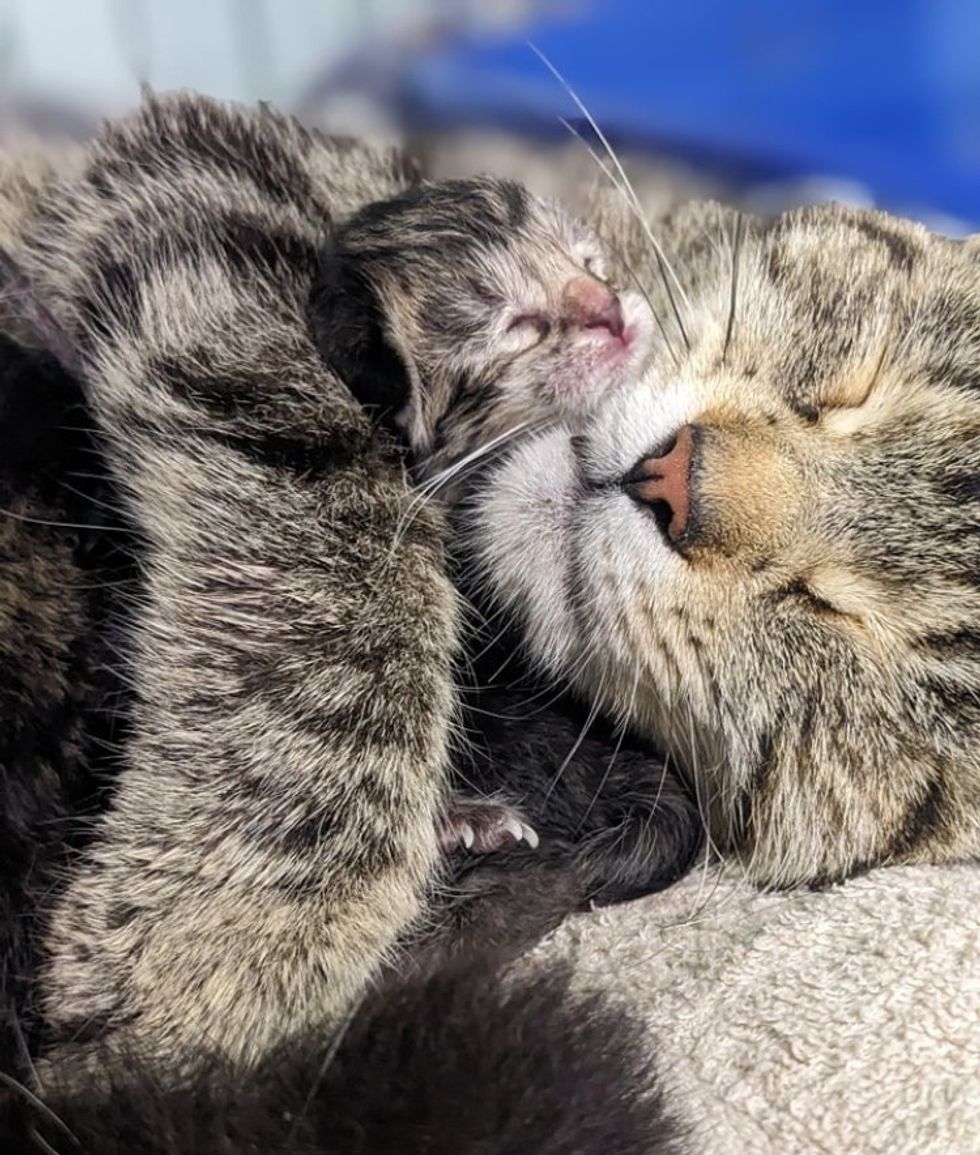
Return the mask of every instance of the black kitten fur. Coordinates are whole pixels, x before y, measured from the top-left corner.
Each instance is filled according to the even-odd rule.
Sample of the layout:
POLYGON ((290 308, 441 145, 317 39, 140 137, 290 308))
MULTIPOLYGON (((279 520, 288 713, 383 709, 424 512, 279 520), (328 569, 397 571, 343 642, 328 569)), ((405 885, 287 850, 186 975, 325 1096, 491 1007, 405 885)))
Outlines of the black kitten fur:
POLYGON ((135 577, 130 534, 120 520, 79 387, 49 356, 25 349, 0 334, 0 621, 0 949, 0 1071, 22 1073, 38 1027, 30 991, 44 915, 64 877, 70 851, 80 845, 111 781, 115 750, 125 727, 127 693, 116 641, 126 593, 135 577))
POLYGON ((8 1090, 6 1120, 0 1114, 0 1149, 12 1155, 35 1153, 37 1134, 55 1151, 81 1150, 87 1155, 287 1155, 625 1155, 680 1155, 681 1135, 654 1092, 649 1040, 642 1025, 598 995, 573 993, 567 972, 510 979, 485 962, 423 977, 385 990, 361 1009, 329 1062, 330 1041, 316 1036, 295 1040, 248 1078, 217 1066, 187 1090, 164 1091, 134 1063, 117 1061, 106 1071, 111 1091, 51 1101, 46 1112, 8 1090))

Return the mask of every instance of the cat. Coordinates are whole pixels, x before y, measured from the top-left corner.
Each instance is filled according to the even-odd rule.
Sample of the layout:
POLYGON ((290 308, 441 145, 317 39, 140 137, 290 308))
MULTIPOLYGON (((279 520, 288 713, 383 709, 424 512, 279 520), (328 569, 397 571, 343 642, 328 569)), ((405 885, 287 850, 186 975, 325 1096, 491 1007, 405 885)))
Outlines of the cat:
MULTIPOLYGON (((651 319, 642 295, 608 284, 605 251, 587 226, 504 179, 471 178, 426 185, 361 210, 337 230, 311 297, 311 316, 321 354, 362 403, 387 416, 408 442, 412 474, 442 501, 457 506, 476 472, 515 437, 558 420, 577 426, 603 398, 640 372, 649 348, 651 319)), ((574 859, 569 842, 591 836, 589 869, 607 900, 622 893, 612 880, 625 870, 633 887, 653 889, 683 872, 700 846, 699 822, 676 777, 650 749, 623 735, 581 743, 582 716, 569 701, 527 709, 528 687, 481 686, 478 680, 471 688, 465 727, 478 733, 478 747, 468 754, 467 779, 483 793, 520 798, 570 867, 574 859), (638 816, 629 836, 623 816, 638 816), (600 853, 603 833, 613 854, 600 853), (561 766, 569 751, 575 766, 561 766)), ((485 815, 508 814, 506 806, 474 811, 473 789, 456 793, 469 845, 480 847, 485 815)), ((502 663, 501 646, 479 645, 487 674, 502 663)))
POLYGON ((821 884, 876 863, 977 856, 975 581, 975 401, 968 390, 977 365, 977 251, 876 214, 827 207, 763 222, 713 206, 694 205, 655 226, 677 279, 661 264, 645 231, 613 214, 599 230, 620 245, 649 295, 662 325, 651 367, 633 389, 620 390, 575 431, 557 426, 518 445, 488 477, 466 513, 474 564, 493 583, 500 603, 517 614, 542 667, 571 677, 581 694, 668 744, 698 784, 713 813, 713 837, 764 885, 821 884))
POLYGON ((632 386, 605 399, 582 430, 555 427, 513 447, 475 495, 468 533, 475 564, 493 590, 492 605, 518 617, 532 657, 549 676, 567 679, 587 699, 663 744, 694 783, 707 810, 714 847, 738 858, 760 886, 824 885, 878 864, 976 859, 980 853, 980 528, 977 465, 980 454, 980 249, 880 213, 831 205, 760 220, 711 203, 693 203, 648 226, 608 212, 598 232, 629 260, 660 321, 648 370, 632 386))
POLYGON ((175 1078, 189 1058, 209 1048, 247 1065, 306 1022, 336 1023, 419 908, 438 855, 435 825, 445 790, 456 602, 442 563, 442 529, 435 508, 420 512, 393 556, 389 544, 402 516, 405 489, 399 457, 321 360, 307 332, 306 299, 332 211, 405 187, 401 161, 347 144, 324 145, 269 109, 252 114, 179 97, 146 103, 135 117, 109 126, 92 148, 84 171, 48 190, 20 256, 40 306, 73 352, 108 464, 140 541, 140 607, 131 619, 125 660, 134 691, 121 771, 97 832, 49 918, 43 1012, 57 1052, 82 1064, 107 1035, 150 1050, 175 1078), (390 581, 359 587, 354 576, 385 567, 390 581))
MULTIPOLYGON (((431 505, 405 517, 399 455, 319 356, 308 328, 310 293, 327 239, 340 240, 331 262, 367 284, 409 253, 431 296, 441 266, 426 255, 423 233, 434 234, 451 275, 473 290, 469 319, 415 312, 417 295, 384 282, 385 337, 410 371, 410 400, 398 418, 415 452, 447 469, 519 417, 586 407, 595 400, 582 381, 626 376, 642 343, 638 301, 619 297, 581 265, 600 256, 586 233, 509 183, 483 181, 403 192, 409 178, 394 160, 315 138, 265 108, 256 115, 187 97, 147 103, 137 116, 106 128, 81 172, 46 189, 18 255, 35 325, 79 375, 136 536, 142 581, 126 654, 135 689, 115 795, 51 916, 45 939, 44 1016, 60 1063, 102 1070, 107 1038, 131 1055, 145 1048, 173 1078, 212 1052, 248 1067, 306 1025, 336 1025, 418 914, 435 867, 453 709, 454 597, 440 566, 442 529, 431 505), (490 323, 513 377, 469 379, 488 342, 476 319, 490 323), (432 331, 436 346, 458 331, 454 380, 436 375, 424 341, 432 331), (368 194, 389 202, 337 231, 331 213, 368 194), (508 289, 515 278, 524 299, 483 298, 489 284, 508 289), (465 243, 438 233, 440 210, 465 243)), ((311 304, 323 314, 326 289, 311 304)))

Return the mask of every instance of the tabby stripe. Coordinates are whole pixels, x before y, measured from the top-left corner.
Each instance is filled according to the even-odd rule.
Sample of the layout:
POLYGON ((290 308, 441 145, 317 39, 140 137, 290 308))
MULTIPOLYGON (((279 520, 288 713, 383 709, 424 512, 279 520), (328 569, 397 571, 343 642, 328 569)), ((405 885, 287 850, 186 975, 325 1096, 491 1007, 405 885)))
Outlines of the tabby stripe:
POLYGON ((941 831, 945 815, 944 801, 945 791, 942 776, 936 773, 918 799, 910 805, 904 818, 895 831, 887 851, 887 857, 901 858, 941 831))

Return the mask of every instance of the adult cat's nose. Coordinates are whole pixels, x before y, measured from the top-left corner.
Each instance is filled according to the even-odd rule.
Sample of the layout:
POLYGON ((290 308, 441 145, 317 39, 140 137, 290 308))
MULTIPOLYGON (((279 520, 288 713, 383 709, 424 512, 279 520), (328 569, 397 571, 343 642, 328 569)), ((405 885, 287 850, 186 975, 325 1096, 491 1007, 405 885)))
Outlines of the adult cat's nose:
POLYGON ((565 286, 562 302, 562 317, 569 323, 584 329, 595 328, 606 328, 612 336, 622 339, 624 330, 624 318, 618 297, 608 286, 588 276, 580 276, 572 279, 565 286))
POLYGON ((663 453, 642 459, 624 479, 624 489, 633 500, 651 507, 662 515, 661 523, 668 537, 675 542, 683 536, 687 528, 691 510, 691 471, 695 450, 695 428, 691 425, 683 425, 663 453))

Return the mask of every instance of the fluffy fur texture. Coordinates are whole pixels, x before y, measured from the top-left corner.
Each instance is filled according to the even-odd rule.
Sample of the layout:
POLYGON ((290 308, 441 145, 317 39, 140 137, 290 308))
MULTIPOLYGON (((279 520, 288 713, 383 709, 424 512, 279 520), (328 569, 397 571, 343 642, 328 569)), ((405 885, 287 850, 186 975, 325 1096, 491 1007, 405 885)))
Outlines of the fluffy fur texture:
POLYGON ((395 159, 313 137, 266 109, 254 114, 191 98, 147 103, 139 114, 104 130, 80 175, 49 187, 18 254, 34 295, 77 353, 85 394, 130 519, 140 532, 141 603, 124 658, 135 698, 117 791, 54 913, 45 943, 44 1012, 63 1059, 112 1034, 131 1052, 145 1046, 173 1071, 210 1050, 247 1065, 298 1030, 339 1019, 418 910, 438 852, 434 826, 445 788, 456 598, 444 575, 438 514, 424 509, 390 549, 408 493, 399 457, 321 360, 307 331, 306 302, 331 217, 403 187, 407 176, 395 159))
POLYGON ((952 861, 980 854, 980 709, 978 461, 980 453, 980 270, 975 243, 955 243, 907 222, 835 206, 801 211, 764 223, 712 205, 691 205, 657 225, 657 235, 678 277, 665 270, 643 229, 611 222, 662 321, 649 372, 633 387, 609 397, 583 432, 556 429, 520 445, 488 480, 472 526, 478 569, 492 578, 500 604, 520 615, 535 659, 610 711, 664 741, 700 790, 717 844, 739 856, 754 880, 779 885, 835 879, 876 863, 952 861), (666 453, 680 435, 695 447, 682 482, 690 508, 683 536, 666 530, 673 511, 662 500, 638 500, 628 492, 638 464, 666 453))
POLYGON ((215 1152, 238 1155, 259 1151, 295 1155, 456 1155, 460 1153, 567 1155, 680 1155, 680 1133, 655 1094, 623 1090, 652 1084, 650 1050, 642 1025, 597 995, 571 994, 568 973, 561 966, 545 976, 511 981, 474 968, 405 984, 364 1008, 331 1059, 330 1039, 316 1034, 294 1040, 247 1076, 218 1064, 201 1072, 192 1090, 163 1087, 154 1072, 112 1056, 104 1072, 106 1095, 51 1099, 44 1110, 8 1093, 6 1119, 0 1118, 0 1141, 9 1155, 38 1151, 37 1134, 55 1151, 78 1147, 89 1155, 194 1155, 215 1152))
MULTIPOLYGON (((308 295, 328 232, 333 260, 376 294, 368 304, 409 371, 412 447, 458 457, 516 418, 581 410, 595 398, 538 397, 556 365, 591 372, 597 392, 614 385, 643 349, 610 290, 595 279, 598 249, 579 250, 587 233, 510 185, 481 180, 400 197, 335 232, 361 196, 389 197, 411 178, 390 158, 313 137, 268 111, 253 114, 183 97, 147 105, 138 116, 108 128, 70 179, 44 175, 39 195, 10 227, 33 325, 79 373, 85 397, 48 361, 11 345, 8 365, 23 363, 32 391, 49 375, 98 431, 57 465, 56 496, 83 470, 99 487, 127 545, 119 599, 87 616, 72 602, 56 607, 96 640, 92 659, 118 696, 89 695, 92 715, 111 707, 113 794, 82 860, 59 891, 46 936, 43 1008, 53 1050, 42 1072, 50 1090, 81 1060, 92 1076, 123 1055, 165 1084, 186 1074, 252 1066, 314 1025, 328 1032, 416 917, 433 868, 436 817, 444 798, 455 602, 440 571, 441 523, 433 510, 407 509, 400 457, 316 356, 306 324, 308 295), (497 334, 495 379, 475 379, 480 343, 513 280, 534 288, 535 340, 497 334), (429 205, 442 243, 451 203, 458 206, 446 282, 469 287, 484 329, 438 310, 432 281, 441 271, 424 239, 429 205), (455 320, 468 343, 450 384, 431 346, 455 320), (618 311, 592 335, 582 287, 618 311), (537 332, 545 310, 554 309, 554 339, 537 332), (110 469, 77 459, 104 446, 110 469), (596 346, 611 345, 616 356, 596 365, 596 346)), ((539 814, 547 845, 535 862, 516 852, 493 865, 469 859, 424 933, 413 936, 414 959, 463 956, 467 942, 518 951, 579 905, 662 887, 686 867, 701 841, 692 805, 651 750, 635 747, 624 762, 643 774, 621 798, 601 742, 575 748, 575 715, 550 710, 533 726, 495 725, 480 785, 506 791, 539 814), (515 916, 513 896, 534 877, 538 896, 515 916), (544 788, 556 766, 562 770, 559 792, 544 788)), ((69 836, 71 776, 51 784, 51 803, 39 801, 35 752, 13 732, 14 769, 37 814, 11 793, 10 815, 25 827, 19 874, 10 876, 11 924, 50 879, 26 854, 45 822, 59 849, 69 836)), ((13 622, 5 641, 31 675, 57 690, 58 725, 85 736, 78 772, 99 785, 90 717, 72 714, 74 668, 40 669, 34 653, 66 629, 13 622)), ((27 482, 10 495, 36 519, 50 511, 62 579, 80 564, 61 509, 32 504, 27 482)), ((318 335, 357 319, 333 284, 313 297, 318 335)), ((37 727, 32 692, 18 686, 9 716, 37 727)), ((11 604, 36 592, 28 576, 11 569, 11 604)), ((7 373, 4 397, 23 405, 29 392, 7 373)), ((47 435, 69 415, 54 402, 47 435)), ((344 372, 358 378, 362 363, 345 355, 344 372)), ((13 1021, 26 1023, 22 997, 13 1021)))
POLYGON ((111 779, 113 754, 123 735, 125 686, 116 655, 120 625, 134 578, 130 535, 114 509, 115 493, 107 475, 80 388, 50 357, 27 350, 0 336, 0 703, 0 1000, 6 1011, 0 1023, 0 1070, 15 1070, 38 1026, 30 995, 45 912, 65 875, 71 849, 78 846, 100 806, 99 795, 111 779))

